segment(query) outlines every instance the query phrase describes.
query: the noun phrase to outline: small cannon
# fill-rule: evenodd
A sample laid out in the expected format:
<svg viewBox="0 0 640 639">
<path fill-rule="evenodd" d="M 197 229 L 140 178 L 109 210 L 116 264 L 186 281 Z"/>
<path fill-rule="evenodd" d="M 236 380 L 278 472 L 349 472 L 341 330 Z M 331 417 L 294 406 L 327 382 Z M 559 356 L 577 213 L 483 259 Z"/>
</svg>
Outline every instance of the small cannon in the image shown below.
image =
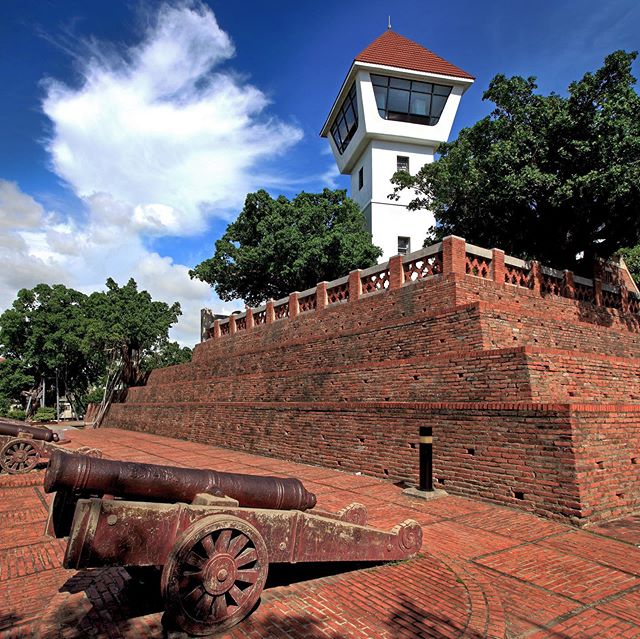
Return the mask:
<svg viewBox="0 0 640 639">
<path fill-rule="evenodd" d="M 52 454 L 45 478 L 45 492 L 56 492 L 47 521 L 47 535 L 68 538 L 63 567 L 72 569 L 118 566 L 134 571 L 143 567 L 162 567 L 160 586 L 165 605 L 164 625 L 199 637 L 227 630 L 251 613 L 266 583 L 269 563 L 368 561 L 374 562 L 405 559 L 420 550 L 423 531 L 418 523 L 408 519 L 387 532 L 368 526 L 365 506 L 354 503 L 335 514 L 323 511 L 305 512 L 313 509 L 317 500 L 298 479 L 267 477 L 97 459 L 80 455 Z"/>
<path fill-rule="evenodd" d="M 57 433 L 45 427 L 35 427 L 20 423 L 10 422 L 0 419 L 0 468 L 10 474 L 22 474 L 31 471 L 41 461 L 49 458 L 53 450 L 60 450 L 59 445 L 65 443 L 60 441 Z M 84 446 L 72 452 L 100 457 L 103 453 L 98 449 Z"/>
<path fill-rule="evenodd" d="M 45 427 L 33 427 L 22 423 L 18 424 L 0 420 L 0 442 L 2 446 L 0 450 L 0 467 L 9 474 L 19 474 L 28 472 L 34 468 L 43 456 L 47 456 L 47 444 L 59 440 L 58 434 Z"/>
</svg>

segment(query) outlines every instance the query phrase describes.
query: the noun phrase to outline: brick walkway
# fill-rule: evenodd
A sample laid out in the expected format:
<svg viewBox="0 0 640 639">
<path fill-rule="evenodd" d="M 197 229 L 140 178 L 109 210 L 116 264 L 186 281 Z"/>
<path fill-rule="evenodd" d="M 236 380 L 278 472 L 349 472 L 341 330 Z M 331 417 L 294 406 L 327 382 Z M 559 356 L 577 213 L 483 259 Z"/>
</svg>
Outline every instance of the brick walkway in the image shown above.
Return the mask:
<svg viewBox="0 0 640 639">
<path fill-rule="evenodd" d="M 640 638 L 640 515 L 583 531 L 514 510 L 451 496 L 428 502 L 407 498 L 398 487 L 379 480 L 160 437 L 106 429 L 95 431 L 73 431 L 71 447 L 90 445 L 101 448 L 108 457 L 147 462 L 212 467 L 225 471 L 299 476 L 318 497 L 318 507 L 335 511 L 356 500 L 368 506 L 370 523 L 385 530 L 409 517 L 423 524 L 425 542 L 419 558 L 391 565 L 344 571 L 332 566 L 310 574 L 307 566 L 273 566 L 259 606 L 252 616 L 224 637 L 323 639 L 421 637 L 439 639 L 498 637 L 544 639 Z M 0 638 L 27 637 L 162 637 L 160 603 L 151 588 L 143 589 L 121 567 L 77 572 L 61 569 L 65 543 L 43 536 L 48 498 L 42 491 L 43 471 L 21 476 L 0 476 Z"/>
</svg>

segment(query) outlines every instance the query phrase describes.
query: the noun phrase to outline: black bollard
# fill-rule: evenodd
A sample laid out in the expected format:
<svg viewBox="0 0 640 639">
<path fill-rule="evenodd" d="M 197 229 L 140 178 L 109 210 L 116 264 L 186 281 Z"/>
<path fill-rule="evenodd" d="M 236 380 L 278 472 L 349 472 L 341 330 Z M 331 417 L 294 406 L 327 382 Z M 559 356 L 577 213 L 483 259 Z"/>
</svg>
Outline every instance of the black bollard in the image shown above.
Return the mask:
<svg viewBox="0 0 640 639">
<path fill-rule="evenodd" d="M 420 470 L 419 475 L 420 484 L 418 488 L 422 491 L 432 492 L 434 490 L 433 485 L 433 470 L 432 466 L 433 460 L 433 446 L 432 427 L 420 427 L 419 463 Z"/>
</svg>

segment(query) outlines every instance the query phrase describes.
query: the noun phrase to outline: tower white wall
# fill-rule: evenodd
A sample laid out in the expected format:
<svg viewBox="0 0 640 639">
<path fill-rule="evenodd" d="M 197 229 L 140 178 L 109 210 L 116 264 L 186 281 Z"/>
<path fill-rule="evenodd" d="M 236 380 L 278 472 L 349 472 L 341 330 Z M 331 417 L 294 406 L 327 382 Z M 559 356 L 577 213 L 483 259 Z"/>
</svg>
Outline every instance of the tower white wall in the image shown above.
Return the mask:
<svg viewBox="0 0 640 639">
<path fill-rule="evenodd" d="M 421 248 L 428 232 L 435 222 L 433 214 L 428 211 L 410 211 L 405 207 L 416 195 L 415 191 L 407 190 L 402 192 L 398 201 L 387 198 L 394 191 L 390 179 L 397 170 L 398 156 L 407 157 L 409 161 L 409 170 L 413 175 L 425 164 L 434 161 L 434 148 L 415 144 L 397 143 L 381 140 L 371 140 L 355 164 L 351 177 L 351 196 L 360 206 L 364 213 L 367 224 L 367 230 L 371 233 L 374 245 L 381 247 L 383 251 L 381 262 L 398 253 L 398 237 L 409 237 L 411 251 Z M 363 172 L 363 188 L 359 189 L 359 174 L 361 168 Z"/>
</svg>

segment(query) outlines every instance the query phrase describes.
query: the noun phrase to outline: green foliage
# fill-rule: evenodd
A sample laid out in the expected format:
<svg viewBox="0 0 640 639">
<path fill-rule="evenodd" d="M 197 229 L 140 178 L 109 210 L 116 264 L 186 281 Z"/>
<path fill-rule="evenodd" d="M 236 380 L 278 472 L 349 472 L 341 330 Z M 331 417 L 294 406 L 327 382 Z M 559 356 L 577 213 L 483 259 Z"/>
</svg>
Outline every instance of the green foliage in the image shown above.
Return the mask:
<svg viewBox="0 0 640 639">
<path fill-rule="evenodd" d="M 154 355 L 168 339 L 168 332 L 171 325 L 176 322 L 181 313 L 180 306 L 177 302 L 170 306 L 163 302 L 153 301 L 148 291 L 138 291 L 136 282 L 131 278 L 125 286 L 121 287 L 110 277 L 107 281 L 107 292 L 94 292 L 89 296 L 87 307 L 88 328 L 87 335 L 88 343 L 97 345 L 102 353 L 111 359 L 116 358 L 122 363 L 123 368 L 122 381 L 126 387 L 142 384 L 147 380 L 143 365 L 145 359 Z"/>
<path fill-rule="evenodd" d="M 640 96 L 634 91 L 631 65 L 637 54 L 618 51 L 608 56 L 602 68 L 570 84 L 567 98 L 554 94 L 544 96 L 535 94 L 535 78 L 495 76 L 483 98 L 496 104 L 492 114 L 460 132 L 458 139 L 439 148 L 441 159 L 424 167 L 413 177 L 404 172 L 394 175 L 395 192 L 408 187 L 418 190 L 418 197 L 410 204 L 411 209 L 429 208 L 434 211 L 438 224 L 432 241 L 453 233 L 481 246 L 502 248 L 509 254 L 537 259 L 557 267 L 573 266 L 577 254 L 582 253 L 589 262 L 595 256 L 607 258 L 622 247 L 640 242 Z"/>
<path fill-rule="evenodd" d="M 216 242 L 214 256 L 202 262 L 190 271 L 190 275 L 212 285 L 222 300 L 241 298 L 255 307 L 269 298 L 279 299 L 296 290 L 301 291 L 314 286 L 320 281 L 335 279 L 356 268 L 365 268 L 374 264 L 382 251 L 372 245 L 370 235 L 364 230 L 364 218 L 357 204 L 346 196 L 346 191 L 325 189 L 321 194 L 303 193 L 290 200 L 283 196 L 274 199 L 264 190 L 247 195 L 244 207 L 236 221 L 229 225 L 223 237 Z"/>
<path fill-rule="evenodd" d="M 154 352 L 147 358 L 143 365 L 144 371 L 150 371 L 154 369 L 185 363 L 191 361 L 193 350 L 188 347 L 182 347 L 176 342 L 166 341 Z"/>
<path fill-rule="evenodd" d="M 22 402 L 22 391 L 32 387 L 34 380 L 33 375 L 29 374 L 24 361 L 20 359 L 15 358 L 5 360 L 0 362 L 0 398 L 5 398 L 9 404 Z"/>
<path fill-rule="evenodd" d="M 26 414 L 24 410 L 20 409 L 9 409 L 5 416 L 11 419 L 20 420 L 24 421 L 26 417 Z"/>
<path fill-rule="evenodd" d="M 640 244 L 631 248 L 624 248 L 617 252 L 622 256 L 630 272 L 636 283 L 640 284 Z"/>
<path fill-rule="evenodd" d="M 49 393 L 54 392 L 57 378 L 60 395 L 85 396 L 89 388 L 101 381 L 104 386 L 109 364 L 123 371 L 117 382 L 125 387 L 145 382 L 148 368 L 146 360 L 156 358 L 161 354 L 169 361 L 184 356 L 177 345 L 168 348 L 168 330 L 180 314 L 180 306 L 152 300 L 148 292 L 137 290 L 136 282 L 132 278 L 123 288 L 110 278 L 107 282 L 107 291 L 94 293 L 89 296 L 61 285 L 40 284 L 33 288 L 20 290 L 11 308 L 0 315 L 0 354 L 8 359 L 0 363 L 0 395 L 10 403 L 24 402 L 23 392 L 30 391 L 45 379 Z"/>
<path fill-rule="evenodd" d="M 46 422 L 50 421 L 55 420 L 56 416 L 56 412 L 55 408 L 48 407 L 40 407 L 36 412 L 34 417 L 34 421 L 39 422 Z"/>
</svg>

